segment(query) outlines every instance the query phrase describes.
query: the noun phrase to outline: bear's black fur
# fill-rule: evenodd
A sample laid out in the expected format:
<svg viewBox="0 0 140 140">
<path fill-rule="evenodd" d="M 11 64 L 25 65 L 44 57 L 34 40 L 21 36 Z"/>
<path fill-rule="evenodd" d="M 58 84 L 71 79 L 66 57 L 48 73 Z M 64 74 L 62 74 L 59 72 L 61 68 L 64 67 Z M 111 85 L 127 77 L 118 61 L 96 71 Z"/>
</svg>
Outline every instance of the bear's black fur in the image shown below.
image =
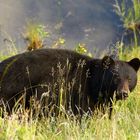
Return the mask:
<svg viewBox="0 0 140 140">
<path fill-rule="evenodd" d="M 77 53 L 72 51 L 67 50 L 53 49 L 41 49 L 16 55 L 5 60 L 0 63 L 0 91 L 1 107 L 3 104 L 7 106 L 7 110 L 11 110 L 13 107 L 16 101 L 21 99 L 21 96 L 25 97 L 25 106 L 29 107 L 30 102 L 30 98 L 33 96 L 40 101 L 43 106 L 47 105 L 46 106 L 47 111 L 53 110 L 55 112 L 62 104 L 66 110 L 71 110 L 74 114 L 90 111 L 88 110 L 94 111 L 95 108 L 100 106 L 109 105 L 111 109 L 112 105 L 112 101 L 114 97 L 118 100 L 127 98 L 129 93 L 135 88 L 137 81 L 137 72 L 140 66 L 140 61 L 137 57 L 128 62 L 122 61 L 115 61 L 107 55 L 102 59 L 94 59 Z"/>
</svg>

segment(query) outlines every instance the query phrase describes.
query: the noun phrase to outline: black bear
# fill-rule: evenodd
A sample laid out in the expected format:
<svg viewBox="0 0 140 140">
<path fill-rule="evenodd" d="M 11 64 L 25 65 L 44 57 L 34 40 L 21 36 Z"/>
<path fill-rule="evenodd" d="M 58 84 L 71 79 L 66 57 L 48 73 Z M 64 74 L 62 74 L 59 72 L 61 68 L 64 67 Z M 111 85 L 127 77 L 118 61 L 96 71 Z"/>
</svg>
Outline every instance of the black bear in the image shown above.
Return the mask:
<svg viewBox="0 0 140 140">
<path fill-rule="evenodd" d="M 95 108 L 102 106 L 110 105 L 110 113 L 112 109 L 112 101 L 115 97 L 116 100 L 126 99 L 131 91 L 135 88 L 137 81 L 137 72 L 140 66 L 140 61 L 137 57 L 133 59 L 128 62 L 118 60 L 114 61 L 110 56 L 106 56 L 102 59 L 94 59 L 87 56 L 82 55 L 72 51 L 67 50 L 53 49 L 41 49 L 16 55 L 5 60 L 0 63 L 0 106 L 5 106 L 8 111 L 12 109 L 16 102 L 21 103 L 21 98 L 23 98 L 25 102 L 25 107 L 30 107 L 32 97 L 35 97 L 41 104 L 42 108 L 46 108 L 47 112 L 51 111 L 56 113 L 62 106 L 67 110 L 71 110 L 75 114 L 91 111 L 93 112 Z"/>
</svg>

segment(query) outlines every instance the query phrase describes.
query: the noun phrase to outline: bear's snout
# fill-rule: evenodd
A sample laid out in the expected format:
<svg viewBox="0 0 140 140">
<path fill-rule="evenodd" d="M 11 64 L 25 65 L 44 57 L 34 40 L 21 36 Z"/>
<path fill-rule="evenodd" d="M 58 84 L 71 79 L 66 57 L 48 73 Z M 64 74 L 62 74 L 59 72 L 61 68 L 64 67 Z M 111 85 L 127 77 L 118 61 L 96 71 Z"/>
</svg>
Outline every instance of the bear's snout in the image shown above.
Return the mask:
<svg viewBox="0 0 140 140">
<path fill-rule="evenodd" d="M 128 92 L 126 91 L 122 91 L 120 92 L 122 99 L 126 99 L 128 96 Z"/>
<path fill-rule="evenodd" d="M 122 81 L 118 87 L 116 95 L 117 100 L 118 99 L 126 99 L 128 96 L 130 91 L 129 90 L 129 84 L 128 80 L 123 80 L 125 81 Z"/>
<path fill-rule="evenodd" d="M 121 90 L 123 91 L 117 91 L 116 94 L 116 99 L 119 100 L 126 100 L 124 99 L 128 98 L 128 96 L 129 92 L 125 91 Z"/>
</svg>

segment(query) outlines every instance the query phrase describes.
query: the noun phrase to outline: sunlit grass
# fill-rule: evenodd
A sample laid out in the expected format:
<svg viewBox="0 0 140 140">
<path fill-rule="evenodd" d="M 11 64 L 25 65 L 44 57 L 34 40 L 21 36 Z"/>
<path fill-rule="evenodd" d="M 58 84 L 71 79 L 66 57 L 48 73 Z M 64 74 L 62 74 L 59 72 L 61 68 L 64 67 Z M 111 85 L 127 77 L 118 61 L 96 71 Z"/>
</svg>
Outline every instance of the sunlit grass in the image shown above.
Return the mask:
<svg viewBox="0 0 140 140">
<path fill-rule="evenodd" d="M 139 46 L 138 45 L 138 39 L 137 35 L 139 35 L 140 27 L 140 1 L 138 0 L 133 0 L 129 1 L 127 0 L 123 0 L 119 2 L 118 0 L 115 0 L 116 4 L 114 5 L 116 13 L 120 18 L 123 23 L 123 27 L 127 30 L 129 30 L 133 32 L 134 38 L 135 47 Z"/>
<path fill-rule="evenodd" d="M 26 114 L 19 120 L 16 114 L 14 114 L 10 117 L 6 116 L 4 119 L 0 118 L 0 139 L 6 140 L 13 139 L 13 140 L 18 139 L 24 139 L 29 140 L 33 139 L 38 140 L 44 140 L 48 139 L 53 140 L 91 140 L 95 139 L 100 140 L 104 139 L 105 140 L 113 140 L 111 139 L 120 140 L 136 140 L 139 138 L 140 134 L 140 100 L 140 80 L 137 87 L 135 90 L 129 98 L 129 99 L 123 102 L 118 102 L 118 103 L 114 105 L 114 111 L 113 115 L 112 120 L 108 120 L 108 115 L 106 114 L 101 117 L 97 116 L 90 117 L 87 119 L 83 118 L 81 122 L 82 123 L 80 123 L 73 118 L 73 119 L 63 117 L 57 118 L 57 120 L 54 119 L 56 118 L 51 117 L 49 118 L 45 118 L 41 120 L 35 119 L 33 120 L 29 119 L 28 121 Z"/>
<path fill-rule="evenodd" d="M 19 119 L 17 111 L 10 116 L 5 115 L 5 118 L 0 117 L 0 140 L 95 140 L 136 140 L 140 139 L 140 71 L 138 74 L 138 84 L 135 90 L 131 94 L 129 98 L 125 101 L 120 101 L 114 104 L 114 109 L 111 121 L 108 118 L 108 114 L 106 113 L 103 115 L 96 115 L 82 118 L 80 123 L 74 116 L 71 120 L 71 117 L 67 115 L 66 117 L 60 115 L 57 119 L 53 117 L 44 118 L 40 119 L 39 117 L 32 119 L 32 117 L 28 115 L 26 111 L 24 111 L 21 118 Z M 121 60 L 129 60 L 135 57 L 140 58 L 140 47 L 134 48 L 124 50 L 118 54 Z M 7 56 L 2 55 L 0 58 L 1 60 L 6 58 Z"/>
<path fill-rule="evenodd" d="M 129 47 L 125 48 L 125 50 L 121 50 L 124 48 L 119 48 L 119 59 L 122 60 L 127 60 L 125 61 L 132 59 L 136 57 L 140 59 L 140 47 Z"/>
</svg>

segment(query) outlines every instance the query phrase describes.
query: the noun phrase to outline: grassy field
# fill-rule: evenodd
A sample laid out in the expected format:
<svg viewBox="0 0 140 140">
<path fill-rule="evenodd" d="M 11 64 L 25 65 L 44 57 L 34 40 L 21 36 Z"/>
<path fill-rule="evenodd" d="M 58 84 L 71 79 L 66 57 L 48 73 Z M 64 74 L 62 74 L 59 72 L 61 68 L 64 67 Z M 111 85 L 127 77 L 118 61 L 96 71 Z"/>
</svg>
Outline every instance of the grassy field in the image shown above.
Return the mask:
<svg viewBox="0 0 140 140">
<path fill-rule="evenodd" d="M 57 122 L 53 117 L 49 118 L 42 118 L 41 120 L 37 119 L 39 118 L 33 119 L 32 118 L 28 119 L 28 115 L 25 111 L 19 121 L 17 114 L 13 114 L 12 116 L 5 116 L 4 118 L 0 117 L 0 140 L 140 140 L 140 72 L 139 70 L 138 77 L 138 84 L 136 88 L 132 93 L 129 98 L 125 101 L 120 101 L 116 103 L 118 104 L 114 104 L 114 108 L 113 115 L 111 120 L 108 119 L 108 115 L 107 113 L 103 115 L 97 115 L 90 117 L 86 120 L 84 116 L 82 120 L 81 119 L 81 123 L 77 122 L 75 118 L 71 119 L 70 118 L 69 116 L 65 117 L 61 117 L 57 118 Z M 138 57 L 140 58 L 140 47 L 136 47 L 138 48 L 133 48 L 131 51 L 127 50 L 122 53 L 121 51 L 120 53 L 120 59 L 126 60 L 130 60 L 131 58 Z"/>
</svg>

